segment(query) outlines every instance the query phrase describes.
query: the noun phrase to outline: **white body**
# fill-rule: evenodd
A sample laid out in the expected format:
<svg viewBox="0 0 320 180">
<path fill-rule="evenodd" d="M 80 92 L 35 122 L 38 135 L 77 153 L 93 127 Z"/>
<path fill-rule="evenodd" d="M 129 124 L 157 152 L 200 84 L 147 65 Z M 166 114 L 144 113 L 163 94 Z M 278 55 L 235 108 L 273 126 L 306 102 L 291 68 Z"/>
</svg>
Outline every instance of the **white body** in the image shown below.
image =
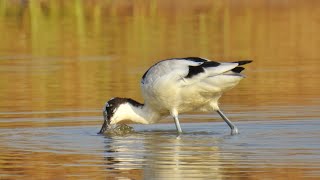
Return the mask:
<svg viewBox="0 0 320 180">
<path fill-rule="evenodd" d="M 182 113 L 194 111 L 219 111 L 218 101 L 222 94 L 224 92 L 236 86 L 244 76 L 239 73 L 232 72 L 231 70 L 239 65 L 239 63 L 221 63 L 215 67 L 206 67 L 203 72 L 196 74 L 191 77 L 186 77 L 189 72 L 189 66 L 199 66 L 204 63 L 185 59 L 171 59 L 167 60 L 161 61 L 153 66 L 147 71 L 142 80 L 141 83 L 142 94 L 145 101 L 143 107 L 136 107 L 128 103 L 121 105 L 115 113 L 111 121 L 111 124 L 115 124 L 125 119 L 144 124 L 148 124 L 158 122 L 161 118 L 171 114 L 173 117 L 177 117 L 178 113 Z"/>
<path fill-rule="evenodd" d="M 193 111 L 207 111 L 218 110 L 218 100 L 221 96 L 223 92 L 230 89 L 239 83 L 243 76 L 237 76 L 232 73 L 225 73 L 239 65 L 235 63 L 223 63 L 217 67 L 206 68 L 206 72 L 196 75 L 191 78 L 184 78 L 188 73 L 190 65 L 198 65 L 201 63 L 185 60 L 167 60 L 161 62 L 150 68 L 145 78 L 141 83 L 142 94 L 146 105 L 158 112 L 168 115 L 171 111 L 175 110 L 181 113 Z"/>
</svg>

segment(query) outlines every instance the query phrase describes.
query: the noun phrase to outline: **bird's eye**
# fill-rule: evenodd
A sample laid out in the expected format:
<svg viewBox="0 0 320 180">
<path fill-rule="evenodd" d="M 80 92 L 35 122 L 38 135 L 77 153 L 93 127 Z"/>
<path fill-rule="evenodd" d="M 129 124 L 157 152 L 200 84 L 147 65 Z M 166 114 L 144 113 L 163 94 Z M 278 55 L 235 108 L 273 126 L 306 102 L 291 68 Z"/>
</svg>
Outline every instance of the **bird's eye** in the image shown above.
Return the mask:
<svg viewBox="0 0 320 180">
<path fill-rule="evenodd" d="M 112 104 L 106 103 L 103 109 L 103 111 L 107 111 L 108 109 L 108 108 L 112 107 Z"/>
</svg>

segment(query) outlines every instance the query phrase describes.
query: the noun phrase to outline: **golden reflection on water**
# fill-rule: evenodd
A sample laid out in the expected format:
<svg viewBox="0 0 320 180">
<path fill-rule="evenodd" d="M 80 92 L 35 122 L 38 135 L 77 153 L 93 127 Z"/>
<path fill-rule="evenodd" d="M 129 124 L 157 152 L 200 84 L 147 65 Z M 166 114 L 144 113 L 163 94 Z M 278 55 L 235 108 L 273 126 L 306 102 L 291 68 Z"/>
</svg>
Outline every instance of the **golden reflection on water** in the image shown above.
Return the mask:
<svg viewBox="0 0 320 180">
<path fill-rule="evenodd" d="M 127 178 L 132 179 L 143 179 L 143 177 L 157 177 L 157 179 L 173 178 L 177 179 L 186 178 L 204 178 L 215 177 L 215 179 L 223 179 L 227 178 L 240 179 L 263 179 L 263 177 L 282 179 L 304 179 L 306 175 L 304 171 L 308 171 L 308 168 L 282 167 L 278 168 L 266 168 L 260 171 L 255 172 L 254 168 L 250 169 L 246 168 L 237 167 L 236 163 L 234 164 L 222 164 L 218 162 L 212 168 L 212 163 L 208 168 L 206 164 L 201 164 L 207 159 L 200 159 L 204 161 L 199 161 L 199 157 L 192 159 L 181 159 L 186 163 L 194 164 L 198 169 L 200 164 L 200 169 L 193 170 L 188 168 L 183 169 L 177 168 L 176 164 L 159 164 L 155 165 L 151 163 L 149 164 L 151 167 L 144 169 L 105 169 L 105 163 L 112 163 L 108 166 L 114 165 L 111 160 L 103 162 L 101 157 L 96 157 L 92 155 L 74 154 L 59 154 L 47 152 L 29 152 L 16 150 L 12 149 L 9 153 L 6 151 L 0 151 L 2 155 L 1 157 L 6 157 L 11 159 L 1 159 L 0 173 L 2 178 L 7 179 L 15 179 L 19 178 L 28 179 L 111 179 Z M 165 156 L 160 160 L 172 162 L 176 160 L 169 156 Z M 308 179 L 317 179 L 315 178 L 309 177 Z M 164 170 L 155 168 L 164 168 Z M 168 169 L 172 167 L 171 171 Z"/>
<path fill-rule="evenodd" d="M 308 118 L 319 119 L 319 74 L 320 20 L 319 1 L 280 0 L 276 1 L 263 0 L 257 1 L 236 0 L 214 1 L 205 0 L 201 1 L 182 0 L 172 1 L 167 0 L 155 1 L 74 1 L 18 1 L 0 1 L 0 128 L 70 126 L 100 125 L 101 108 L 106 100 L 115 96 L 131 97 L 141 101 L 139 82 L 146 69 L 158 60 L 174 57 L 199 56 L 220 61 L 232 61 L 242 59 L 251 59 L 255 61 L 247 67 L 246 73 L 248 77 L 233 90 L 227 93 L 222 99 L 222 107 L 237 113 L 233 119 L 247 119 L 260 120 L 258 115 L 239 114 L 242 112 L 263 111 L 271 107 L 280 112 L 280 119 L 290 119 L 297 114 L 301 119 Z M 4 139 L 5 135 L 0 135 L 0 180 L 4 174 L 9 178 L 16 179 L 19 175 L 41 179 L 94 179 L 115 178 L 118 174 L 135 179 L 143 178 L 142 170 L 138 168 L 109 170 L 111 177 L 105 175 L 104 161 L 100 155 L 74 153 L 64 154 L 43 151 L 39 152 L 25 151 L 21 148 L 14 148 L 8 145 Z M 230 176 L 234 179 L 259 179 L 264 177 L 282 179 L 304 179 L 306 168 L 291 168 L 286 165 L 276 168 L 270 167 L 259 173 L 254 166 L 248 167 L 244 173 L 243 167 L 237 166 L 237 162 L 226 164 L 216 164 L 217 169 L 223 169 L 215 177 L 225 178 Z M 181 149 L 169 149 L 172 153 L 194 151 L 220 151 L 215 147 L 206 147 L 199 150 L 190 146 L 186 147 L 174 146 Z M 209 159 L 219 161 L 219 153 L 212 156 L 201 156 L 197 160 Z M 174 162 L 174 156 L 166 157 L 156 156 L 164 161 Z M 158 148 L 151 142 L 150 151 L 157 153 Z M 190 163 L 197 159 L 178 160 Z M 184 174 L 184 170 L 175 169 L 177 173 Z M 158 164 L 153 164 L 157 169 L 162 167 Z M 73 164 L 84 165 L 78 167 Z"/>
<path fill-rule="evenodd" d="M 141 179 L 250 179 L 267 179 L 271 178 L 282 179 L 302 179 L 306 178 L 315 179 L 320 171 L 318 158 L 320 154 L 318 149 L 319 145 L 314 144 L 314 148 L 304 146 L 312 142 L 312 138 L 306 139 L 307 136 L 316 139 L 320 135 L 316 127 L 320 123 L 316 121 L 307 121 L 308 125 L 303 129 L 296 132 L 296 128 L 302 126 L 300 121 L 293 125 L 289 122 L 280 125 L 276 122 L 264 122 L 264 127 L 251 123 L 246 123 L 241 126 L 248 130 L 236 136 L 230 136 L 223 133 L 216 133 L 214 129 L 226 129 L 225 124 L 208 123 L 204 124 L 189 124 L 184 126 L 187 130 L 180 140 L 175 138 L 175 131 L 165 124 L 159 125 L 164 131 L 154 131 L 158 126 L 147 127 L 139 125 L 135 127 L 139 132 L 131 133 L 126 136 L 99 136 L 92 133 L 96 127 L 76 127 L 38 128 L 39 129 L 26 128 L 13 132 L 9 129 L 3 129 L 0 135 L 2 145 L 7 145 L 10 149 L 0 146 L 0 178 L 15 179 L 19 178 L 30 179 Z M 278 134 L 268 133 L 275 130 Z M 308 136 L 307 132 L 314 135 Z M 263 134 L 269 136 L 264 138 Z M 289 124 L 293 129 L 288 128 Z M 258 130 L 265 129 L 265 131 Z"/>
</svg>

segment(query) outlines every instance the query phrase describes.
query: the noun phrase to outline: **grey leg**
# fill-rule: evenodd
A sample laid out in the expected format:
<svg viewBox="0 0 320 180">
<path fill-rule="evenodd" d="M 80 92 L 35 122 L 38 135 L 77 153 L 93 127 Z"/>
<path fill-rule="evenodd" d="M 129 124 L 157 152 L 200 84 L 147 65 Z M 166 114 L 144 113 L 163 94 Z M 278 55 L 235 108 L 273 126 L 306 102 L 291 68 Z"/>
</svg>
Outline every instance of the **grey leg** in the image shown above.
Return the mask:
<svg viewBox="0 0 320 180">
<path fill-rule="evenodd" d="M 183 132 L 182 131 L 180 125 L 179 120 L 177 115 L 174 115 L 173 117 L 175 122 L 176 128 L 179 135 Z"/>
<path fill-rule="evenodd" d="M 226 117 L 222 111 L 218 110 L 217 111 L 217 112 L 229 126 L 231 129 L 231 135 L 234 135 L 239 133 L 239 132 L 236 126 Z"/>
</svg>

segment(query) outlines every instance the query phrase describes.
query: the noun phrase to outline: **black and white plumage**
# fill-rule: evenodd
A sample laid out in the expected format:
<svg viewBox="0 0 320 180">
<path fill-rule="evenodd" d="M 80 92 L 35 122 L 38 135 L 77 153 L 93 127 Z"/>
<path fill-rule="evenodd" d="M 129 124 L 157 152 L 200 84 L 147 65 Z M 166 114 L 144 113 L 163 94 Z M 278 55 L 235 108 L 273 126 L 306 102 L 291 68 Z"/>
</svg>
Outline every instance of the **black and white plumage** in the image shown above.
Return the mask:
<svg viewBox="0 0 320 180">
<path fill-rule="evenodd" d="M 141 82 L 141 88 L 143 97 L 145 101 L 144 105 L 128 98 L 113 98 L 108 101 L 103 109 L 104 123 L 99 133 L 103 133 L 107 129 L 110 124 L 116 124 L 122 121 L 129 120 L 138 123 L 147 124 L 156 123 L 164 117 L 171 115 L 174 119 L 177 130 L 179 134 L 182 132 L 178 118 L 178 114 L 194 111 L 202 111 L 206 112 L 215 111 L 224 119 L 231 129 L 231 134 L 237 134 L 238 130 L 234 124 L 223 114 L 218 105 L 218 101 L 223 93 L 237 85 L 245 76 L 239 73 L 245 69 L 241 66 L 251 62 L 250 60 L 246 60 L 228 63 L 217 62 L 197 57 L 189 57 L 185 58 L 178 58 L 163 60 L 155 64 L 148 69 L 143 76 Z"/>
</svg>

